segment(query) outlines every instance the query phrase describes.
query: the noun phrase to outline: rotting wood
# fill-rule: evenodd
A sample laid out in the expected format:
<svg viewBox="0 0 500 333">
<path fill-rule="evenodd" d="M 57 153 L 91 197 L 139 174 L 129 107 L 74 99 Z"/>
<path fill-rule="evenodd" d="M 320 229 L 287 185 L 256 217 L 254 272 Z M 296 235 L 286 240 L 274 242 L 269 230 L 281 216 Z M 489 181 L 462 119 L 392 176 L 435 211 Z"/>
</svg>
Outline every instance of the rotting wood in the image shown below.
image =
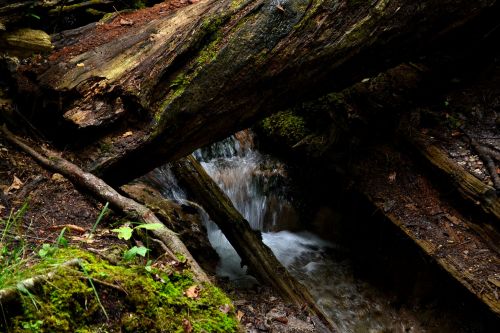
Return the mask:
<svg viewBox="0 0 500 333">
<path fill-rule="evenodd" d="M 498 197 L 494 188 L 486 184 L 455 163 L 448 155 L 447 152 L 432 143 L 428 138 L 417 132 L 413 131 L 405 136 L 410 143 L 414 145 L 419 153 L 433 166 L 446 175 L 463 196 L 465 198 L 480 206 L 486 212 L 494 216 L 500 221 L 500 198 Z"/>
<path fill-rule="evenodd" d="M 394 149 L 387 147 L 379 147 L 373 149 L 372 153 L 358 161 L 359 167 L 352 169 L 356 182 L 356 190 L 361 193 L 386 217 L 414 242 L 431 258 L 448 273 L 495 313 L 500 316 L 500 301 L 497 295 L 497 287 L 488 283 L 490 279 L 496 280 L 499 273 L 500 254 L 471 226 L 482 224 L 481 219 L 476 218 L 472 220 L 463 216 L 440 197 L 439 193 L 429 180 L 419 173 L 418 168 L 404 157 L 405 163 L 395 163 L 390 169 L 398 173 L 398 178 L 393 182 L 387 181 L 387 172 L 381 171 L 386 168 L 383 161 L 386 153 L 395 153 Z M 400 180 L 408 177 L 414 180 L 410 183 Z M 432 215 L 433 211 L 443 212 L 442 215 Z M 386 205 L 391 202 L 390 208 Z"/>
<path fill-rule="evenodd" d="M 111 206 L 117 208 L 132 218 L 144 223 L 162 223 L 151 210 L 131 199 L 123 196 L 99 178 L 82 170 L 74 164 L 64 159 L 58 154 L 45 148 L 43 154 L 36 151 L 25 142 L 10 132 L 5 125 L 0 129 L 7 140 L 23 150 L 45 167 L 60 173 L 77 185 L 90 192 L 104 202 L 109 202 Z M 196 279 L 201 282 L 209 282 L 209 278 L 194 259 L 185 246 L 175 233 L 166 227 L 151 231 L 154 237 L 161 240 L 173 253 L 184 256 Z"/>
<path fill-rule="evenodd" d="M 262 0 L 232 1 L 203 0 L 172 12 L 144 10 L 125 17 L 137 24 L 121 26 L 118 20 L 82 30 L 49 56 L 49 63 L 27 68 L 23 82 L 29 81 L 36 86 L 42 86 L 45 92 L 41 107 L 45 106 L 60 124 L 65 120 L 73 134 L 89 141 L 74 155 L 81 157 L 82 166 L 114 184 L 122 184 L 144 174 L 168 160 L 175 160 L 200 147 L 246 127 L 257 119 L 297 101 L 320 93 L 325 89 L 342 88 L 361 78 L 401 61 L 401 49 L 413 50 L 434 43 L 451 31 L 496 5 L 496 0 L 467 1 L 409 1 L 343 2 L 335 0 L 294 0 L 283 3 L 283 12 L 271 2 Z M 99 137 L 86 136 L 82 129 L 105 128 L 112 125 L 116 126 Z M 131 117 L 141 118 L 132 127 L 129 122 Z"/>
<path fill-rule="evenodd" d="M 337 331 L 335 325 L 323 312 L 318 306 L 306 288 L 291 275 L 276 258 L 270 249 L 262 241 L 260 232 L 252 230 L 249 224 L 215 182 L 210 177 L 199 163 L 191 155 L 172 164 L 172 170 L 180 182 L 189 192 L 194 199 L 204 208 L 211 218 L 218 226 L 242 259 L 242 264 L 248 266 L 250 273 L 255 275 L 259 280 L 273 287 L 285 298 L 300 306 L 305 304 L 319 320 L 329 327 L 332 331 Z"/>
</svg>

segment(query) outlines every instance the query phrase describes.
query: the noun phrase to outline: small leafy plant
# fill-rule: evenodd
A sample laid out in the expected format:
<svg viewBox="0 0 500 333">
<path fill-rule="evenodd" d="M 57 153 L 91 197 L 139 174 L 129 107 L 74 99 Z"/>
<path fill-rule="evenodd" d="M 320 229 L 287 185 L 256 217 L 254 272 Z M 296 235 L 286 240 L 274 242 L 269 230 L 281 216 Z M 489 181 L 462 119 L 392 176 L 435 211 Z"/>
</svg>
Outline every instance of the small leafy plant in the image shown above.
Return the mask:
<svg viewBox="0 0 500 333">
<path fill-rule="evenodd" d="M 110 230 L 113 232 L 116 232 L 119 239 L 129 240 L 132 237 L 134 230 L 140 230 L 138 229 L 149 230 L 158 230 L 164 227 L 162 223 L 142 223 L 144 224 L 139 224 L 132 228 L 130 225 L 125 225 L 119 228 Z M 123 258 L 128 261 L 132 260 L 139 255 L 140 256 L 145 257 L 149 249 L 143 246 L 134 246 L 128 250 L 124 252 Z"/>
</svg>

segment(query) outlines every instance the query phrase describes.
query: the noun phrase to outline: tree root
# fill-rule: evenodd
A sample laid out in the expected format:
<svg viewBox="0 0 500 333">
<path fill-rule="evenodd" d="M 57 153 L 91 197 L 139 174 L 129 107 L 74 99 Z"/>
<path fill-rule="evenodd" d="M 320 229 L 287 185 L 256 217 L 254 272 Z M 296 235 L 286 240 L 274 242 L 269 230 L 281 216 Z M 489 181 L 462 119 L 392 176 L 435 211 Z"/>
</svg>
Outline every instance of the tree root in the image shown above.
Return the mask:
<svg viewBox="0 0 500 333">
<path fill-rule="evenodd" d="M 54 152 L 43 147 L 44 153 L 43 155 L 32 148 L 25 142 L 10 132 L 5 125 L 1 129 L 5 138 L 23 150 L 45 167 L 62 174 L 76 185 L 84 188 L 103 201 L 108 202 L 114 207 L 120 210 L 130 217 L 144 223 L 162 223 L 151 210 L 135 201 L 120 194 L 114 189 L 99 178 L 90 173 L 84 171 L 74 164 L 64 159 Z M 185 257 L 194 275 L 195 279 L 201 282 L 209 282 L 209 278 L 203 270 L 197 263 L 183 243 L 174 232 L 166 227 L 160 229 L 151 231 L 154 237 L 159 239 L 174 253 L 179 254 Z"/>
</svg>

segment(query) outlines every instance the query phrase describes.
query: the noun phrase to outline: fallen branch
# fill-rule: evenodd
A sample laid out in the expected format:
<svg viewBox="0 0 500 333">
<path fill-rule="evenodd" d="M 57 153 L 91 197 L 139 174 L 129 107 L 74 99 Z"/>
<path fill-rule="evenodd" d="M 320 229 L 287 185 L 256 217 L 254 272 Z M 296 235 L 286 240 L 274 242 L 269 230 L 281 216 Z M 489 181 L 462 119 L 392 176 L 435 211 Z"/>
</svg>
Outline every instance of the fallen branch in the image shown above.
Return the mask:
<svg viewBox="0 0 500 333">
<path fill-rule="evenodd" d="M 74 164 L 64 159 L 57 154 L 47 149 L 44 149 L 44 155 L 36 151 L 21 139 L 10 132 L 5 125 L 1 129 L 5 138 L 23 150 L 44 166 L 63 175 L 75 184 L 84 188 L 92 193 L 104 202 L 108 202 L 113 206 L 132 218 L 137 220 L 142 223 L 152 224 L 161 222 L 154 214 L 151 210 L 135 201 L 120 194 L 102 180 L 92 174 L 85 172 Z M 201 282 L 209 282 L 208 277 L 191 255 L 183 243 L 174 232 L 166 227 L 160 229 L 151 231 L 154 237 L 161 240 L 174 253 L 179 254 L 185 257 L 196 279 Z"/>
<path fill-rule="evenodd" d="M 38 285 L 44 281 L 50 280 L 54 279 L 57 275 L 57 271 L 52 271 L 48 273 L 43 275 L 38 275 L 24 280 L 20 282 L 15 286 L 10 287 L 0 290 L 0 304 L 6 304 L 16 299 L 21 289 L 31 291 Z M 59 265 L 58 267 L 68 267 L 79 266 L 81 262 L 81 259 L 73 259 Z"/>
</svg>

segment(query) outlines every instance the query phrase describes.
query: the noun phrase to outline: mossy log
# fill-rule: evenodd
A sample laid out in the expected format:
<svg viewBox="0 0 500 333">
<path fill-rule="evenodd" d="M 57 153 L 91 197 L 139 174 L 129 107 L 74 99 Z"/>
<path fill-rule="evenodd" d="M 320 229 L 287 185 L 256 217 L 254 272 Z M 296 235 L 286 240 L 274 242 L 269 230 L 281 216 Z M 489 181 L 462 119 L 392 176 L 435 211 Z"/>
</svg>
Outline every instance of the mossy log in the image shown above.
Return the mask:
<svg viewBox="0 0 500 333">
<path fill-rule="evenodd" d="M 53 48 L 49 35 L 43 31 L 24 28 L 17 30 L 8 32 L 0 33 L 0 47 L 2 51 L 11 55 L 30 56 L 35 53 L 49 53 Z"/>
<path fill-rule="evenodd" d="M 50 169 L 63 175 L 77 185 L 92 193 L 96 197 L 116 208 L 137 221 L 144 223 L 162 223 L 149 208 L 135 201 L 120 194 L 110 186 L 100 179 L 93 175 L 84 171 L 74 164 L 63 158 L 58 154 L 45 148 L 43 154 L 38 152 L 32 148 L 24 141 L 10 132 L 4 125 L 0 130 L 7 140 L 24 151 L 45 167 Z M 181 255 L 186 259 L 188 264 L 196 279 L 201 282 L 209 282 L 209 278 L 192 256 L 184 244 L 179 238 L 176 233 L 166 227 L 151 231 L 152 235 L 164 243 L 168 249 L 175 255 Z"/>
<path fill-rule="evenodd" d="M 218 226 L 242 259 L 242 264 L 248 266 L 250 272 L 256 276 L 260 281 L 273 287 L 286 299 L 300 306 L 305 305 L 326 325 L 335 332 L 335 324 L 325 316 L 305 287 L 295 279 L 277 259 L 272 252 L 263 242 L 259 231 L 252 230 L 248 222 L 238 211 L 227 196 L 210 177 L 199 163 L 190 155 L 172 164 L 172 170 L 179 181 L 189 192 L 192 197 L 204 208 L 211 218 Z"/>
<path fill-rule="evenodd" d="M 160 5 L 132 13 L 123 14 L 108 22 L 92 26 L 61 38 L 48 63 L 32 64 L 17 74 L 23 94 L 35 93 L 37 114 L 49 137 L 62 132 L 66 144 L 69 136 L 79 145 L 73 148 L 81 160 L 81 165 L 112 183 L 125 183 L 170 160 L 185 156 L 197 148 L 224 137 L 251 124 L 255 120 L 307 97 L 342 87 L 400 61 L 413 52 L 436 44 L 449 33 L 497 5 L 496 0 L 483 0 L 472 2 L 467 0 L 425 1 L 401 0 L 353 1 L 321 0 L 293 0 L 281 2 L 279 6 L 273 1 L 202 0 L 175 10 L 166 10 Z M 27 88 L 26 82 L 31 82 L 33 89 Z"/>
<path fill-rule="evenodd" d="M 18 282 L 16 286 L 8 287 L 0 290 L 0 305 L 5 306 L 17 299 L 18 295 L 26 290 L 29 292 L 33 291 L 38 285 L 44 282 L 49 281 L 57 277 L 57 273 L 55 270 L 43 275 L 38 275 Z M 72 259 L 57 266 L 56 268 L 70 268 L 77 267 L 83 262 L 79 259 Z"/>
</svg>

